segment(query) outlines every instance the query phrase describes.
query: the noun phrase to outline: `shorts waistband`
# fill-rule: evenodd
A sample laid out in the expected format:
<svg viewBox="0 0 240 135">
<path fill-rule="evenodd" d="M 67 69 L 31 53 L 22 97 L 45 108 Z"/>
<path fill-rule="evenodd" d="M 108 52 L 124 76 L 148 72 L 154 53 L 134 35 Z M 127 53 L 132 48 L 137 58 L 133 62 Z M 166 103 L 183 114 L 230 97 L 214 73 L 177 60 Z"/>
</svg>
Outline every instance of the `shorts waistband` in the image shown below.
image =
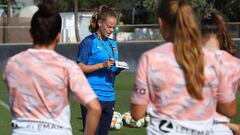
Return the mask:
<svg viewBox="0 0 240 135">
<path fill-rule="evenodd" d="M 65 128 L 59 125 L 54 124 L 50 123 L 15 123 L 13 122 L 11 123 L 12 127 L 16 129 L 17 128 L 25 128 L 35 130 L 64 130 Z"/>
<path fill-rule="evenodd" d="M 219 121 L 215 121 L 214 119 L 213 123 L 214 125 L 219 124 L 224 124 L 229 122 Z"/>
<path fill-rule="evenodd" d="M 164 133 L 169 133 L 174 132 L 179 134 L 194 135 L 213 135 L 213 133 L 212 129 L 200 130 L 202 131 L 194 129 L 193 129 L 186 127 L 180 125 L 175 123 L 175 122 L 170 121 L 170 120 L 163 119 L 159 121 L 158 126 L 159 130 Z"/>
</svg>

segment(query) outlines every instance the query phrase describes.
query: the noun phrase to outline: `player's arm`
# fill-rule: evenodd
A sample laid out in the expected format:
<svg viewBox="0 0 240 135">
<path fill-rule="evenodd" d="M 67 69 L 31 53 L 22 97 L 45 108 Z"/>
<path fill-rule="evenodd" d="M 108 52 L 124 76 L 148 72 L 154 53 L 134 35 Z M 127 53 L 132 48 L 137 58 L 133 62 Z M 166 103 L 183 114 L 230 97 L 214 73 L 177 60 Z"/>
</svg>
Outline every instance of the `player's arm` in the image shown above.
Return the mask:
<svg viewBox="0 0 240 135">
<path fill-rule="evenodd" d="M 113 66 L 114 65 L 114 61 L 110 60 L 105 61 L 104 63 L 100 63 L 93 65 L 87 65 L 83 63 L 80 63 L 78 64 L 80 68 L 81 68 L 84 73 L 89 73 L 99 70 L 103 68 L 107 68 Z"/>
<path fill-rule="evenodd" d="M 99 121 L 101 114 L 101 107 L 97 99 L 94 99 L 92 100 L 86 104 L 86 107 L 88 111 L 87 113 L 86 120 L 86 125 L 84 131 L 84 135 L 94 135 L 96 131 L 96 129 L 98 126 Z"/>
<path fill-rule="evenodd" d="M 100 63 L 93 65 L 87 65 L 89 58 L 89 57 L 91 54 L 91 50 L 88 46 L 83 44 L 84 45 L 80 45 L 78 57 L 77 55 L 77 61 L 78 65 L 84 73 L 89 73 L 99 70 L 105 66 L 101 63 Z"/>
<path fill-rule="evenodd" d="M 80 68 L 81 68 L 84 73 L 89 73 L 102 69 L 104 67 L 102 63 L 97 64 L 93 65 L 87 65 L 83 63 L 80 63 L 78 64 Z"/>
<path fill-rule="evenodd" d="M 218 103 L 217 106 L 217 112 L 219 112 L 219 113 L 224 115 L 228 117 L 234 117 L 236 114 L 236 100 L 233 101 L 228 103 Z"/>
<path fill-rule="evenodd" d="M 224 123 L 224 125 L 228 126 L 234 133 L 234 135 L 240 135 L 240 125 L 239 124 L 231 123 Z"/>
<path fill-rule="evenodd" d="M 149 90 L 147 82 L 147 72 L 148 58 L 144 55 L 140 58 L 139 62 L 138 67 L 136 71 L 136 75 L 134 85 L 133 91 L 131 97 L 131 112 L 132 118 L 136 121 L 137 121 L 142 118 L 145 117 L 147 109 L 147 106 L 149 102 Z"/>
<path fill-rule="evenodd" d="M 217 93 L 217 109 L 216 107 L 217 112 L 228 117 L 234 117 L 236 114 L 236 96 L 232 86 L 231 83 L 230 83 L 227 75 L 222 75 L 219 80 L 221 80 L 220 81 Z"/>
<path fill-rule="evenodd" d="M 103 64 L 99 63 L 99 64 L 92 65 L 88 65 L 89 58 L 92 54 L 92 42 L 89 40 L 83 40 L 80 44 L 78 49 L 78 53 L 76 61 L 77 61 L 78 65 L 82 70 L 84 73 L 88 73 L 96 71 L 102 68 L 103 68 Z"/>
<path fill-rule="evenodd" d="M 217 61 L 216 66 L 219 72 L 218 73 L 218 81 L 219 81 L 217 93 L 217 109 L 216 107 L 217 112 L 228 117 L 234 117 L 236 114 L 236 96 L 235 89 L 232 83 L 232 81 L 230 81 L 232 76 L 230 76 L 228 67 L 223 64 L 224 63 L 218 62 Z M 232 71 L 232 72 L 234 71 L 235 72 L 234 68 Z M 219 57 L 216 55 L 215 55 L 215 56 Z M 219 59 L 218 60 L 219 62 Z"/>
<path fill-rule="evenodd" d="M 69 88 L 75 97 L 77 101 L 86 107 L 88 111 L 86 119 L 86 126 L 84 131 L 84 135 L 94 135 L 100 118 L 101 112 L 101 107 L 96 94 L 95 93 L 92 89 L 83 73 L 80 69 L 75 62 L 68 61 L 70 62 L 67 65 L 66 63 L 68 74 L 68 80 Z"/>
</svg>

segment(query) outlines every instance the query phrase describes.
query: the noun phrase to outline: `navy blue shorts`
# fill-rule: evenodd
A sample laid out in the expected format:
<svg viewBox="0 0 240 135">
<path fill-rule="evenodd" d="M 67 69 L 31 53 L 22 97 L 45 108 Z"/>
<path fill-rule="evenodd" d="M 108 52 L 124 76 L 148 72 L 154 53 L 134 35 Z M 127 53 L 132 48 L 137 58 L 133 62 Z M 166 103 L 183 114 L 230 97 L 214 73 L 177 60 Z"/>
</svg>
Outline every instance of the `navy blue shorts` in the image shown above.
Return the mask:
<svg viewBox="0 0 240 135">
<path fill-rule="evenodd" d="M 98 127 L 96 131 L 95 135 L 107 135 L 110 128 L 111 123 L 113 115 L 114 109 L 114 107 L 115 101 L 99 101 L 102 109 L 102 112 Z M 85 127 L 85 125 L 87 112 L 87 108 L 82 105 L 81 106 L 82 117 L 83 123 L 83 131 Z"/>
</svg>

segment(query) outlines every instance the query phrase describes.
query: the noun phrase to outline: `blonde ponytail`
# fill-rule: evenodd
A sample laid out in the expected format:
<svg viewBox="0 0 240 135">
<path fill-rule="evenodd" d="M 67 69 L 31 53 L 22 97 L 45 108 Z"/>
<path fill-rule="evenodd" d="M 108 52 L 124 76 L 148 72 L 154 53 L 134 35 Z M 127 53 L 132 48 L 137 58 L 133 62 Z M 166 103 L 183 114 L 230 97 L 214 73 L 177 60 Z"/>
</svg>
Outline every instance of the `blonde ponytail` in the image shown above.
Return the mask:
<svg viewBox="0 0 240 135">
<path fill-rule="evenodd" d="M 163 1 L 161 9 L 158 10 L 158 16 L 164 20 L 169 24 L 169 27 L 175 28 L 173 36 L 174 52 L 177 61 L 183 70 L 186 82 L 186 86 L 189 94 L 194 98 L 199 100 L 203 100 L 202 91 L 204 84 L 204 58 L 201 46 L 201 35 L 197 24 L 195 20 L 193 15 L 192 10 L 189 4 L 183 0 L 169 0 L 167 1 Z M 164 7 L 165 9 L 162 8 Z"/>
</svg>

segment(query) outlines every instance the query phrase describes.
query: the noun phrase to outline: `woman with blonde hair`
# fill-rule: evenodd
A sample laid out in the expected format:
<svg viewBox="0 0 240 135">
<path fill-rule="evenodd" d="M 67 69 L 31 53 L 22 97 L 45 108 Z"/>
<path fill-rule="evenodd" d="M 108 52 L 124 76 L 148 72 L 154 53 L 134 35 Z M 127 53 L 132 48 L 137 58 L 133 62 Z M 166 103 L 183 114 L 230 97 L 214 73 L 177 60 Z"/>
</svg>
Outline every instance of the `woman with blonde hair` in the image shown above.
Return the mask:
<svg viewBox="0 0 240 135">
<path fill-rule="evenodd" d="M 83 39 L 79 46 L 77 61 L 79 66 L 83 71 L 87 77 L 88 81 L 98 97 L 98 99 L 100 102 L 102 110 L 102 113 L 98 129 L 95 135 L 107 135 L 109 130 L 113 114 L 115 101 L 115 96 L 114 85 L 115 77 L 124 69 L 115 67 L 115 61 L 118 61 L 118 49 L 117 44 L 115 40 L 110 38 L 111 34 L 113 33 L 117 23 L 117 15 L 113 9 L 105 5 L 100 5 L 94 12 L 90 21 L 89 29 L 92 34 Z M 83 106 L 81 106 L 82 115 L 83 119 L 83 127 L 85 127 L 85 118 L 87 113 L 87 109 Z"/>
<path fill-rule="evenodd" d="M 147 129 L 147 133 L 150 135 L 154 135 L 158 134 L 163 135 L 196 135 L 194 134 L 208 135 L 212 134 L 213 113 L 216 112 L 216 106 L 218 112 L 230 117 L 234 116 L 236 112 L 235 96 L 225 74 L 225 69 L 220 66 L 215 56 L 215 54 L 208 50 L 202 48 L 200 31 L 193 15 L 192 9 L 188 2 L 184 0 L 163 0 L 159 5 L 157 13 L 161 32 L 166 42 L 159 46 L 144 53 L 140 59 L 136 74 L 136 78 L 134 88 L 131 99 L 131 105 L 132 117 L 137 120 L 145 116 L 146 112 L 150 115 L 151 121 Z"/>
</svg>

